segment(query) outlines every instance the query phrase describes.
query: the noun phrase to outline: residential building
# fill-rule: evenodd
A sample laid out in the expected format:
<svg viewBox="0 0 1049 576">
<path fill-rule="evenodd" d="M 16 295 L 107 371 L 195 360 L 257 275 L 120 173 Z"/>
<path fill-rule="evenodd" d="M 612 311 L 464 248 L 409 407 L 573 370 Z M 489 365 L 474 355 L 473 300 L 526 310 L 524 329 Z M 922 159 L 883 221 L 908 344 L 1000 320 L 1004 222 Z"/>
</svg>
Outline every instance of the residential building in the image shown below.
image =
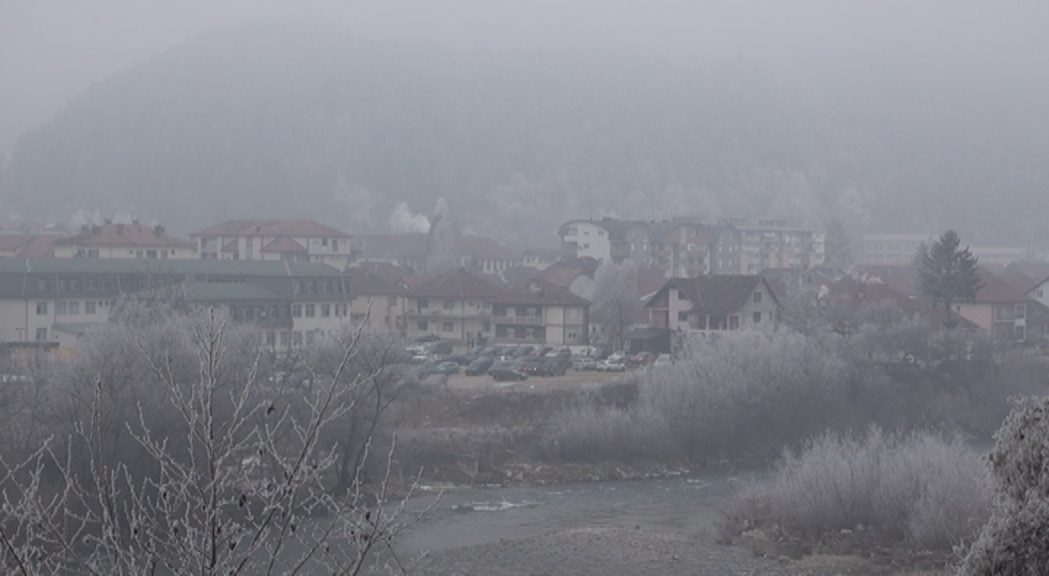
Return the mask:
<svg viewBox="0 0 1049 576">
<path fill-rule="evenodd" d="M 161 299 L 180 306 L 217 305 L 227 308 L 236 320 L 258 324 L 276 351 L 312 343 L 319 338 L 336 333 L 349 318 L 350 283 L 329 266 L 311 263 L 180 260 L 57 258 L 27 259 L 2 258 L 0 262 L 0 342 L 24 342 L 59 343 L 61 347 L 74 348 L 78 338 L 93 326 L 107 321 L 114 305 L 122 299 Z"/>
<path fill-rule="evenodd" d="M 523 287 L 508 289 L 493 284 L 460 268 L 432 277 L 407 290 L 405 315 L 407 337 L 431 335 L 465 344 L 496 341 L 527 342 L 564 345 L 587 342 L 589 326 L 589 302 L 546 280 L 533 278 Z"/>
<path fill-rule="evenodd" d="M 352 235 L 312 220 L 288 220 L 229 220 L 191 234 L 201 259 L 236 260 L 279 260 L 295 262 L 310 262 L 327 264 L 340 270 L 349 265 L 353 260 Z"/>
<path fill-rule="evenodd" d="M 405 333 L 407 329 L 406 317 L 407 293 L 411 285 L 402 277 L 384 274 L 374 266 L 363 266 L 358 265 L 347 268 L 344 274 L 350 281 L 353 291 L 350 303 L 350 318 L 353 323 L 358 324 L 367 320 L 368 325 L 376 328 L 380 327 L 400 333 Z"/>
<path fill-rule="evenodd" d="M 492 300 L 492 319 L 495 341 L 510 343 L 528 343 L 554 345 L 583 345 L 588 343 L 589 327 L 589 301 L 545 280 L 534 279 Z"/>
<path fill-rule="evenodd" d="M 597 220 L 574 220 L 564 223 L 559 230 L 563 252 L 568 256 L 593 258 L 599 261 L 632 262 L 640 268 L 653 268 L 663 271 L 665 277 L 686 277 L 710 274 L 755 274 L 767 269 L 806 268 L 821 266 L 825 259 L 825 235 L 822 230 L 795 226 L 780 220 L 764 220 L 748 225 L 739 220 L 721 220 L 714 224 L 705 223 L 696 218 L 679 217 L 668 220 L 652 221 L 605 219 Z"/>
<path fill-rule="evenodd" d="M 432 335 L 462 343 L 481 342 L 489 340 L 493 334 L 492 319 L 492 301 L 504 294 L 502 289 L 460 268 L 443 273 L 424 281 L 409 290 L 406 296 L 407 306 L 405 311 L 407 336 L 414 337 Z"/>
<path fill-rule="evenodd" d="M 954 302 L 955 311 L 961 316 L 974 323 L 989 334 L 993 339 L 1005 341 L 1022 342 L 1027 340 L 1027 322 L 1028 312 L 1033 302 L 1023 293 L 1015 289 L 1002 279 L 989 272 L 985 267 L 979 267 L 979 273 L 982 285 L 973 302 Z"/>
<path fill-rule="evenodd" d="M 599 221 L 589 220 L 574 220 L 564 223 L 559 230 L 563 251 L 566 256 L 581 258 L 590 258 L 600 261 L 620 261 L 629 254 L 630 250 L 626 240 L 626 227 L 623 222 L 617 219 L 605 218 Z"/>
<path fill-rule="evenodd" d="M 867 265 L 896 266 L 908 266 L 912 264 L 917 253 L 922 244 L 929 246 L 936 240 L 932 234 L 863 234 L 863 251 L 862 264 Z"/>
<path fill-rule="evenodd" d="M 783 220 L 759 220 L 756 225 L 739 225 L 741 244 L 739 255 L 739 273 L 751 275 L 759 273 L 767 269 L 817 267 L 823 265 L 825 253 L 825 234 L 823 230 L 793 226 Z"/>
<path fill-rule="evenodd" d="M 145 259 L 197 259 L 196 244 L 169 234 L 163 226 L 145 226 L 134 221 L 129 224 L 108 222 L 103 225 L 84 225 L 77 234 L 57 240 L 53 244 L 53 255 L 57 258 Z"/>
<path fill-rule="evenodd" d="M 649 327 L 679 332 L 761 331 L 770 332 L 777 327 L 780 304 L 770 285 L 761 275 L 712 275 L 689 278 L 672 278 L 645 303 L 649 316 Z"/>
</svg>

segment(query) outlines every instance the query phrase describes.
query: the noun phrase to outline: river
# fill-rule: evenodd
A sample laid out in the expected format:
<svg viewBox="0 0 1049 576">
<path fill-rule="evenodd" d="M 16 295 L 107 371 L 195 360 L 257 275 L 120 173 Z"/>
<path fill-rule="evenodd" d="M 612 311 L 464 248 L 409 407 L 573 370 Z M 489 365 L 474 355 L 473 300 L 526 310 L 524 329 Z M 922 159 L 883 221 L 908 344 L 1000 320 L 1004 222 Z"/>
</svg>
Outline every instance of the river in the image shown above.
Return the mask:
<svg viewBox="0 0 1049 576">
<path fill-rule="evenodd" d="M 655 479 L 546 486 L 486 488 L 448 487 L 441 490 L 431 487 L 414 497 L 409 509 L 420 510 L 440 495 L 440 500 L 426 516 L 400 538 L 400 548 L 407 552 L 456 548 L 505 540 L 517 540 L 550 532 L 586 528 L 612 528 L 651 529 L 688 535 L 713 536 L 719 516 L 719 506 L 735 487 L 737 477 L 722 474 Z"/>
</svg>

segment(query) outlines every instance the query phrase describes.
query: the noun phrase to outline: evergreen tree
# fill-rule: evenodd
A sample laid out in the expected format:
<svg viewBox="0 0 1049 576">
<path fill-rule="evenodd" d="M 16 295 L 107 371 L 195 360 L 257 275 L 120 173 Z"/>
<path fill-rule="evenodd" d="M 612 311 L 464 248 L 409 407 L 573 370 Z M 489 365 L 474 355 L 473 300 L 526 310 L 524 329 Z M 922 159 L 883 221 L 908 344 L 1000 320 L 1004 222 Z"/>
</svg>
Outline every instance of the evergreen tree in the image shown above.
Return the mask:
<svg viewBox="0 0 1049 576">
<path fill-rule="evenodd" d="M 942 302 L 946 313 L 948 327 L 952 327 L 956 323 L 952 319 L 952 305 L 956 302 L 971 302 L 975 300 L 976 293 L 984 286 L 979 274 L 977 259 L 968 247 L 960 248 L 960 239 L 957 233 L 952 230 L 947 230 L 930 247 L 923 244 L 919 249 L 915 261 L 919 274 L 919 290 L 935 302 Z"/>
</svg>

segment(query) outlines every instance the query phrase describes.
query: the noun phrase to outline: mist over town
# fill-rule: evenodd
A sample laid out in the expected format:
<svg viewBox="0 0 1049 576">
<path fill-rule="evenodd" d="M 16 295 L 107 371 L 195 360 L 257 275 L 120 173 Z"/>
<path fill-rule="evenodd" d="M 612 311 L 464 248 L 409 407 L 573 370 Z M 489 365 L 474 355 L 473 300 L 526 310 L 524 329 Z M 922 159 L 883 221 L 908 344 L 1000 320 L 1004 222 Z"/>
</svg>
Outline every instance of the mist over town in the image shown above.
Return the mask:
<svg viewBox="0 0 1049 576">
<path fill-rule="evenodd" d="M 381 7 L 352 2 L 137 3 L 111 0 L 98 4 L 10 2 L 0 11 L 0 391 L 0 564 L 10 573 L 185 573 L 608 574 L 1027 574 L 1049 572 L 1049 548 L 1036 537 L 1045 527 L 1049 328 L 1049 60 L 1044 59 L 1049 9 L 1034 4 L 769 2 L 627 3 L 393 2 Z"/>
</svg>

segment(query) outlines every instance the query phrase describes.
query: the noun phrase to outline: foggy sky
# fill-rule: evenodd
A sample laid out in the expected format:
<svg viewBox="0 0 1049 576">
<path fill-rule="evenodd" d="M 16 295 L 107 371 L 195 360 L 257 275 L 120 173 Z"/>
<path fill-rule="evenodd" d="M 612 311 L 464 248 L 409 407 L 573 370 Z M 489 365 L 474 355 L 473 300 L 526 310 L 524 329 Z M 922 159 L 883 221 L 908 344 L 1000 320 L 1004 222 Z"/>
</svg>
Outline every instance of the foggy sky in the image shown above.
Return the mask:
<svg viewBox="0 0 1049 576">
<path fill-rule="evenodd" d="M 1044 89 L 1049 76 L 1048 3 L 930 2 L 883 1 L 862 3 L 825 0 L 740 2 L 638 1 L 510 2 L 503 0 L 386 1 L 380 8 L 364 2 L 294 2 L 278 0 L 183 0 L 175 2 L 124 0 L 77 1 L 3 0 L 0 4 L 0 123 L 0 151 L 7 152 L 18 135 L 48 122 L 65 104 L 95 82 L 205 30 L 234 26 L 253 20 L 298 19 L 344 28 L 348 36 L 456 44 L 483 51 L 489 48 L 649 56 L 705 65 L 728 59 L 752 59 L 786 75 L 813 74 L 825 81 L 843 67 L 905 67 L 932 72 L 939 66 L 963 63 L 978 72 L 1023 67 L 1037 89 Z"/>
</svg>

